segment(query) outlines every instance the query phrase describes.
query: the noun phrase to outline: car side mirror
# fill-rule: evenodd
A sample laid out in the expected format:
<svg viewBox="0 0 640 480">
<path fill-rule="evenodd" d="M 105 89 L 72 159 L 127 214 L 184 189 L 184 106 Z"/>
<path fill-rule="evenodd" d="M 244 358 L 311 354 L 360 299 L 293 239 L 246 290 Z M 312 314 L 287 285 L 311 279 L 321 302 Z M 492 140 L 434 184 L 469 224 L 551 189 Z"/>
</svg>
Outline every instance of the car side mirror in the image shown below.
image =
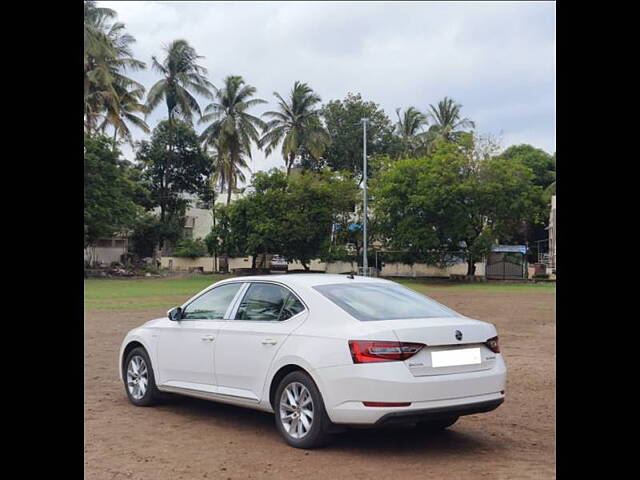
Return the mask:
<svg viewBox="0 0 640 480">
<path fill-rule="evenodd" d="M 167 317 L 172 321 L 177 321 L 181 320 L 182 316 L 182 308 L 180 307 L 174 307 L 167 312 Z"/>
</svg>

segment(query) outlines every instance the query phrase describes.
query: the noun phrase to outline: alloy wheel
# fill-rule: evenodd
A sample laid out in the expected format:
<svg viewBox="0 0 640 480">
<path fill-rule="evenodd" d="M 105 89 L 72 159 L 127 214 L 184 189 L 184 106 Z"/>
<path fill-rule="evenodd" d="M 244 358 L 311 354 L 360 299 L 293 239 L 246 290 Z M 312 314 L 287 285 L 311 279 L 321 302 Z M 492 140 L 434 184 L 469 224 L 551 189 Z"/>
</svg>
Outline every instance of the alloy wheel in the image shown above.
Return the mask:
<svg viewBox="0 0 640 480">
<path fill-rule="evenodd" d="M 135 355 L 130 359 L 127 371 L 127 385 L 130 395 L 136 400 L 143 398 L 147 390 L 148 384 L 148 371 L 146 363 L 143 357 L 139 355 Z"/>
<path fill-rule="evenodd" d="M 280 416 L 284 429 L 292 438 L 299 439 L 304 437 L 308 434 L 312 427 L 314 416 L 313 400 L 310 392 L 302 383 L 296 382 L 292 382 L 286 386 L 281 396 L 280 403 Z"/>
</svg>

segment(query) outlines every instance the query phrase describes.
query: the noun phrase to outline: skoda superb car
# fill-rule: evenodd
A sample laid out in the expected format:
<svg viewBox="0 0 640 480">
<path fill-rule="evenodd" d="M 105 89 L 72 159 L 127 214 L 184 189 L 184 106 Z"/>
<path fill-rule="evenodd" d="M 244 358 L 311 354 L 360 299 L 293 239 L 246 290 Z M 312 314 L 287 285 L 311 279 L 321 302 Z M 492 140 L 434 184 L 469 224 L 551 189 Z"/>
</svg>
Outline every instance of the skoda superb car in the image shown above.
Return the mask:
<svg viewBox="0 0 640 480">
<path fill-rule="evenodd" d="M 234 277 L 216 283 L 169 312 L 166 317 L 153 320 L 127 333 L 120 350 L 119 369 L 129 401 L 138 406 L 151 405 L 166 391 L 275 413 L 275 425 L 286 441 L 294 447 L 311 448 L 319 445 L 346 426 L 372 426 L 395 422 L 416 423 L 420 428 L 441 429 L 452 425 L 460 416 L 491 411 L 504 401 L 506 368 L 500 353 L 497 334 L 493 325 L 465 317 L 425 296 L 391 281 L 375 278 L 321 274 Z"/>
</svg>

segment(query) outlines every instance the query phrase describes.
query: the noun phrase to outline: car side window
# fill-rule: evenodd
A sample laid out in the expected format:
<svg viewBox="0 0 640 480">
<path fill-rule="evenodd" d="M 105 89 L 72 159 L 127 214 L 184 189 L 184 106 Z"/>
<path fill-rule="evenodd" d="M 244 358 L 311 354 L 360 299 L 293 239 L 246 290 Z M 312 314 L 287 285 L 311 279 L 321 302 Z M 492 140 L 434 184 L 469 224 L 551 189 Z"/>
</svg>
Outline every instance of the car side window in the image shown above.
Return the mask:
<svg viewBox="0 0 640 480">
<path fill-rule="evenodd" d="M 197 319 L 218 320 L 223 319 L 228 308 L 242 284 L 240 283 L 233 283 L 216 287 L 199 297 L 188 305 L 185 309 L 183 313 L 182 319 Z"/>
<path fill-rule="evenodd" d="M 280 321 L 288 319 L 304 310 L 303 304 L 287 289 L 278 285 L 265 283 L 252 283 L 245 294 L 240 304 L 235 318 L 239 320 Z"/>
</svg>

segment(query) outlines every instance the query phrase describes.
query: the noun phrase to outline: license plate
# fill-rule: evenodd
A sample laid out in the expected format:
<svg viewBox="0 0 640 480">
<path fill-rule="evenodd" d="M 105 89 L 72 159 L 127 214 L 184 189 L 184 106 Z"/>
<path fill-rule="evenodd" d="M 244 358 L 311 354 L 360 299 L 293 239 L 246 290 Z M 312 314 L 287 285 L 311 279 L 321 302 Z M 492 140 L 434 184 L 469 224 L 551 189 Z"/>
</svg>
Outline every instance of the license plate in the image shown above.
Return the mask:
<svg viewBox="0 0 640 480">
<path fill-rule="evenodd" d="M 480 348 L 469 348 L 467 349 L 460 349 L 436 351 L 431 352 L 431 357 L 432 367 L 443 367 L 467 365 L 480 364 L 481 362 Z"/>
</svg>

